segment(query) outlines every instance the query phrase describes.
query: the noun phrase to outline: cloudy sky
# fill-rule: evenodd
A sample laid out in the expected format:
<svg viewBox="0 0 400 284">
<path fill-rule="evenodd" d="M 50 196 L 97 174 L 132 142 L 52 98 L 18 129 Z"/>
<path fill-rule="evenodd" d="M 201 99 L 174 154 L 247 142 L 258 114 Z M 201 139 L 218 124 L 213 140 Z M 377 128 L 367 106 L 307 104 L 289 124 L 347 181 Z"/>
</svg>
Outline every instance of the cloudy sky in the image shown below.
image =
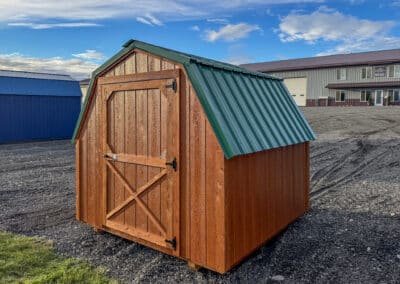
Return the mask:
<svg viewBox="0 0 400 284">
<path fill-rule="evenodd" d="M 66 1 L 46 0 L 0 0 L 0 69 L 6 69 L 66 73 L 80 79 L 88 76 L 92 70 L 120 49 L 125 41 L 132 38 L 199 55 L 236 64 L 251 62 L 266 61 L 330 54 L 356 52 L 380 49 L 400 48 L 400 0 L 373 1 L 363 0 L 336 1 L 322 0 L 212 0 L 195 1 L 187 0 L 70 0 Z"/>
</svg>

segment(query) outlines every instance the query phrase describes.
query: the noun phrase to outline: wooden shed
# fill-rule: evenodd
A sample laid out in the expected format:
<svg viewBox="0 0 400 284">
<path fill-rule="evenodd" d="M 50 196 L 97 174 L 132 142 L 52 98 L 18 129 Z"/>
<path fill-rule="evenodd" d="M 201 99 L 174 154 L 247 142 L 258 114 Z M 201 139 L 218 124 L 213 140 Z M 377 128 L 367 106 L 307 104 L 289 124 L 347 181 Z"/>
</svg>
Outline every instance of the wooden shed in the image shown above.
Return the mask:
<svg viewBox="0 0 400 284">
<path fill-rule="evenodd" d="M 123 49 L 93 73 L 88 92 L 73 138 L 76 145 L 76 218 L 96 228 L 123 237 L 186 260 L 192 265 L 204 267 L 222 273 L 226 272 L 304 213 L 309 209 L 309 141 L 315 139 L 314 134 L 280 79 L 227 64 L 133 40 L 124 43 Z"/>
</svg>

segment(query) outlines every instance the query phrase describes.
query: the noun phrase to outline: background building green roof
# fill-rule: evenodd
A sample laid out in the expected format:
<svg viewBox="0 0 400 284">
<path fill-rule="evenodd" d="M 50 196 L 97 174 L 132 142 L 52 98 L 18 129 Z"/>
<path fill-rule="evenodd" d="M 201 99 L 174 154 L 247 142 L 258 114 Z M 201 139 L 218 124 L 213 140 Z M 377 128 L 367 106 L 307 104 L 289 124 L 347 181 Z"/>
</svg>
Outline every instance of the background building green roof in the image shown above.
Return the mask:
<svg viewBox="0 0 400 284">
<path fill-rule="evenodd" d="M 135 40 L 130 40 L 123 45 L 123 49 L 94 71 L 92 77 L 81 113 L 76 126 L 72 141 L 74 142 L 78 132 L 87 103 L 97 75 L 112 65 L 120 58 L 134 49 L 138 49 L 183 65 L 187 74 L 227 159 L 236 156 L 304 142 L 314 140 L 316 136 L 284 85 L 282 80 L 266 74 L 248 70 L 237 66 L 164 48 Z"/>
</svg>

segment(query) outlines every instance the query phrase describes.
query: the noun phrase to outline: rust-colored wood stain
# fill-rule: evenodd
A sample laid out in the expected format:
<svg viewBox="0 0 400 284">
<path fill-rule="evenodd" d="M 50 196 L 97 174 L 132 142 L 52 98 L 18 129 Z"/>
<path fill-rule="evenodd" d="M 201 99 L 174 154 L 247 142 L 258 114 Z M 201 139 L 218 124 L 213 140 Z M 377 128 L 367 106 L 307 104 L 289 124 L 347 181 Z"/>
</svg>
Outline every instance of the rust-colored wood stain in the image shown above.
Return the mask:
<svg viewBox="0 0 400 284">
<path fill-rule="evenodd" d="M 226 272 L 308 210 L 309 166 L 308 142 L 226 159 L 209 122 L 182 66 L 139 50 L 134 50 L 97 77 L 84 119 L 78 133 L 76 145 L 76 218 L 94 227 L 143 244 L 166 253 L 188 260 L 190 264 L 207 268 L 222 273 Z M 177 169 L 165 164 L 176 158 Z M 177 83 L 177 90 L 168 87 L 175 79 Z M 176 248 L 172 242 L 175 237 Z"/>
</svg>

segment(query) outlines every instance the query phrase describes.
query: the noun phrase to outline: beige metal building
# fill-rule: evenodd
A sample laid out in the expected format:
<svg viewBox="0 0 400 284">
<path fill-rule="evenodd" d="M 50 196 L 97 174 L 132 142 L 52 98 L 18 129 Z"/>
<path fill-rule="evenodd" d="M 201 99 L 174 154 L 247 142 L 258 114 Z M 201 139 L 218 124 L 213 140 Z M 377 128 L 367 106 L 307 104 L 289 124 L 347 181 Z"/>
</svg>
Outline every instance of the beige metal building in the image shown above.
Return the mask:
<svg viewBox="0 0 400 284">
<path fill-rule="evenodd" d="M 400 49 L 325 56 L 269 62 L 249 64 L 241 65 L 246 68 L 270 74 L 284 79 L 286 85 L 293 98 L 299 106 L 360 106 L 373 105 L 377 106 L 392 105 L 400 105 Z"/>
<path fill-rule="evenodd" d="M 82 94 L 82 102 L 81 100 L 82 104 L 85 100 L 85 99 L 88 89 L 90 81 L 90 78 L 86 79 L 80 81 L 80 86 Z"/>
</svg>

